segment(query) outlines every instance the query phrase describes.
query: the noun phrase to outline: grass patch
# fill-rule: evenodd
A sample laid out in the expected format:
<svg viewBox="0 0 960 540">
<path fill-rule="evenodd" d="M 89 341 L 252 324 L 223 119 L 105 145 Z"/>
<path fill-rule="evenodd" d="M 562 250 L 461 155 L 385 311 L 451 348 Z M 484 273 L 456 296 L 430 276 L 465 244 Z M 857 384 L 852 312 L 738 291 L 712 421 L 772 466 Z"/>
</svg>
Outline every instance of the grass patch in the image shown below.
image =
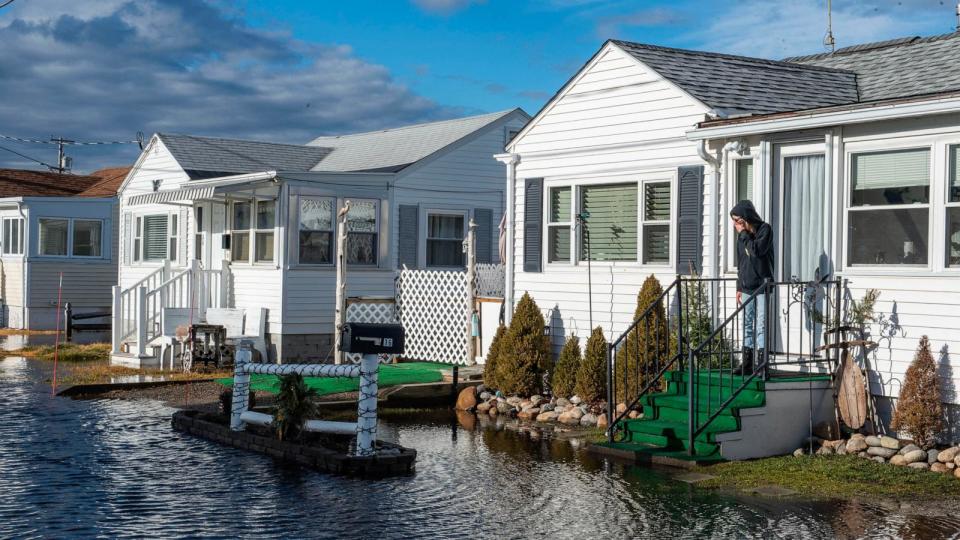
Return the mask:
<svg viewBox="0 0 960 540">
<path fill-rule="evenodd" d="M 809 497 L 846 498 L 850 497 L 940 500 L 950 497 L 960 497 L 960 480 L 950 475 L 878 463 L 860 457 L 835 455 L 831 456 L 787 456 L 748 461 L 728 462 L 711 466 L 695 468 L 696 472 L 713 475 L 717 478 L 699 483 L 702 487 L 744 489 L 775 485 L 791 489 Z"/>
<path fill-rule="evenodd" d="M 442 370 L 451 368 L 451 364 L 420 362 L 408 362 L 396 364 L 384 364 L 380 366 L 378 378 L 378 388 L 384 388 L 404 384 L 426 383 L 439 382 L 443 380 Z M 333 377 L 305 377 L 308 386 L 315 389 L 320 396 L 349 392 L 359 391 L 359 378 Z M 279 388 L 279 377 L 272 375 L 253 374 L 250 389 L 276 394 Z M 217 382 L 225 386 L 232 386 L 233 380 L 232 375 L 228 378 L 218 379 Z"/>
<path fill-rule="evenodd" d="M 106 343 L 78 344 L 66 343 L 59 346 L 58 361 L 69 362 L 85 362 L 108 361 L 110 356 L 110 344 Z M 18 350 L 1 352 L 3 356 L 19 356 L 50 361 L 54 360 L 54 345 L 40 345 L 38 346 L 28 346 Z"/>
<path fill-rule="evenodd" d="M 187 381 L 208 379 L 230 375 L 229 371 L 194 372 L 190 373 L 164 371 L 157 369 L 138 369 L 129 367 L 110 365 L 109 363 L 98 362 L 82 365 L 71 366 L 67 374 L 59 380 L 60 384 L 71 385 L 110 383 L 119 377 L 134 377 L 138 376 L 149 377 L 171 381 Z"/>
<path fill-rule="evenodd" d="M 0 328 L 0 336 L 17 336 L 24 335 L 22 336 L 39 335 L 54 335 L 58 332 L 55 330 L 30 330 L 22 329 L 4 328 Z"/>
</svg>

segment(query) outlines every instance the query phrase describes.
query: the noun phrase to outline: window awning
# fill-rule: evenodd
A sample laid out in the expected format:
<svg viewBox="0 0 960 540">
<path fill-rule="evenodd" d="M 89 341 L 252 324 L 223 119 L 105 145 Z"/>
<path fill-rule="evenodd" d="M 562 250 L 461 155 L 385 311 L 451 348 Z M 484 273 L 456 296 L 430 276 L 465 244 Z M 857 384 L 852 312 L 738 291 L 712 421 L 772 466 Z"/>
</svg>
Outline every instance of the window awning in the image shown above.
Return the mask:
<svg viewBox="0 0 960 540">
<path fill-rule="evenodd" d="M 224 189 L 244 184 L 253 185 L 273 180 L 277 177 L 275 172 L 270 172 L 240 175 L 200 181 L 191 181 L 187 186 L 176 189 L 162 190 L 133 196 L 127 202 L 127 206 L 135 206 L 155 204 L 166 204 L 180 202 L 190 202 L 199 200 L 212 199 L 216 194 L 231 190 Z"/>
</svg>

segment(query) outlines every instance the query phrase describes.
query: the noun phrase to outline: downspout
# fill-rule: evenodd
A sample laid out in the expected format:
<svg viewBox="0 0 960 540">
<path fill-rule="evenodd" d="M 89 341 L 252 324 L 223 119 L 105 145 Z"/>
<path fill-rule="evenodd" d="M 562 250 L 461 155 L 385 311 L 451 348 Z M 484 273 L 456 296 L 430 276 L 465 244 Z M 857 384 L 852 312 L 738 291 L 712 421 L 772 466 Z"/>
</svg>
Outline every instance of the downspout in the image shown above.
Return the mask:
<svg viewBox="0 0 960 540">
<path fill-rule="evenodd" d="M 514 306 L 514 288 L 515 262 L 514 258 L 515 240 L 515 200 L 516 178 L 516 167 L 520 160 L 520 155 L 512 153 L 496 155 L 495 158 L 507 165 L 506 208 L 506 247 L 505 251 L 506 261 L 501 261 L 505 264 L 504 323 L 509 326 L 512 317 Z"/>
<path fill-rule="evenodd" d="M 707 148 L 707 140 L 701 140 L 697 148 L 698 155 L 711 166 L 711 188 L 713 208 L 712 209 L 712 218 L 710 222 L 710 227 L 709 236 L 714 247 L 711 257 L 710 266 L 710 276 L 715 278 L 719 277 L 720 271 L 719 255 L 720 243 L 719 231 L 720 209 L 720 195 L 719 190 L 722 165 L 725 154 L 729 145 L 725 146 L 719 157 L 711 154 Z"/>
<path fill-rule="evenodd" d="M 27 258 L 30 247 L 30 240 L 28 232 L 30 228 L 29 223 L 23 211 L 23 205 L 22 201 L 17 201 L 17 210 L 23 222 L 21 226 L 21 231 L 23 235 L 23 247 L 21 255 L 21 292 L 22 296 L 21 309 L 21 326 L 25 329 L 29 329 L 29 325 L 26 319 L 27 315 L 27 300 L 29 297 L 29 285 L 30 281 L 27 277 Z"/>
</svg>

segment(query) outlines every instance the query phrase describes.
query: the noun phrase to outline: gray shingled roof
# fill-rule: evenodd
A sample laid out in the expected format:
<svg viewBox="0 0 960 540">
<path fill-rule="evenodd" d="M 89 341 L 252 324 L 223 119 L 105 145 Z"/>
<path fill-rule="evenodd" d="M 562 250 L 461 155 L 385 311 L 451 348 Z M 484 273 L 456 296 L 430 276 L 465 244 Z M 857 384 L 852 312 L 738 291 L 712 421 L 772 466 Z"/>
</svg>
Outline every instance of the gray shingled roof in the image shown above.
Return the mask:
<svg viewBox="0 0 960 540">
<path fill-rule="evenodd" d="M 516 111 L 520 111 L 525 116 L 522 110 L 513 109 L 482 115 L 348 135 L 319 137 L 307 144 L 332 148 L 333 152 L 312 169 L 316 171 L 397 171 L 426 157 L 476 131 Z"/>
<path fill-rule="evenodd" d="M 856 75 L 852 72 L 815 66 L 731 55 L 671 48 L 612 40 L 619 47 L 724 117 L 771 113 L 853 103 L 858 100 Z"/>
<path fill-rule="evenodd" d="M 808 65 L 845 69 L 856 73 L 861 101 L 871 101 L 898 98 L 960 90 L 960 31 L 949 34 L 924 38 L 912 37 L 842 48 L 831 53 L 789 58 L 784 61 Z"/>
<path fill-rule="evenodd" d="M 158 133 L 159 137 L 180 165 L 191 178 L 199 178 L 273 170 L 288 172 L 298 172 L 309 171 L 330 153 L 332 149 L 319 146 L 306 146 L 220 138 L 205 137 L 177 134 Z"/>
</svg>

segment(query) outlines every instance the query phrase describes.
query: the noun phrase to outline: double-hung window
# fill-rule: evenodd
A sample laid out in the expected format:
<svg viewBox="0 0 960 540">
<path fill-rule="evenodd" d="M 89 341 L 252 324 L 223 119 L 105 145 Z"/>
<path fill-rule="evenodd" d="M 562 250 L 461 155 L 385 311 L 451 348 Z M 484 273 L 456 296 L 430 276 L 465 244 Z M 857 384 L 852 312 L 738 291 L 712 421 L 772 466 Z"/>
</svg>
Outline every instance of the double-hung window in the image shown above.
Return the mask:
<svg viewBox="0 0 960 540">
<path fill-rule="evenodd" d="M 276 221 L 276 202 L 273 200 L 261 200 L 256 203 L 255 237 L 254 254 L 255 262 L 271 262 L 274 258 L 274 229 Z"/>
<path fill-rule="evenodd" d="M 465 224 L 465 215 L 461 213 L 437 213 L 427 212 L 426 263 L 427 267 L 461 267 L 465 265 L 465 259 L 463 251 L 463 243 Z"/>
<path fill-rule="evenodd" d="M 69 219 L 51 218 L 39 218 L 39 255 L 44 256 L 56 256 L 63 257 L 68 255 L 69 223 Z"/>
<path fill-rule="evenodd" d="M 3 227 L 3 236 L 2 251 L 3 255 L 23 255 L 23 218 L 4 218 L 2 223 Z"/>
<path fill-rule="evenodd" d="M 102 254 L 102 240 L 103 222 L 99 220 L 73 219 L 63 218 L 40 218 L 38 222 L 39 230 L 39 239 L 38 254 L 44 256 L 90 258 L 100 258 Z"/>
<path fill-rule="evenodd" d="M 733 188 L 733 200 L 729 203 L 730 209 L 741 200 L 753 200 L 754 161 L 751 157 L 750 159 L 740 159 L 736 160 L 735 174 L 735 182 Z M 735 231 L 729 219 L 727 221 L 732 241 L 729 243 L 732 248 L 732 255 L 733 267 L 737 268 L 739 254 L 736 244 L 736 238 Z"/>
<path fill-rule="evenodd" d="M 274 230 L 276 222 L 276 200 L 246 200 L 233 202 L 232 206 L 231 227 L 231 257 L 234 262 L 251 262 L 251 251 L 254 263 L 270 262 L 274 260 Z"/>
<path fill-rule="evenodd" d="M 930 207 L 930 148 L 909 149 L 859 153 L 851 155 L 851 165 L 848 216 L 847 261 L 849 265 L 926 265 L 928 261 L 928 239 Z"/>
<path fill-rule="evenodd" d="M 346 217 L 347 235 L 347 263 L 354 265 L 376 265 L 378 261 L 377 253 L 379 244 L 378 239 L 379 222 L 378 217 L 378 202 L 374 200 L 358 200 L 350 199 L 351 205 Z"/>
<path fill-rule="evenodd" d="M 250 237 L 251 215 L 253 203 L 249 201 L 235 201 L 232 206 L 231 235 L 231 260 L 235 262 L 249 262 L 250 258 Z"/>
<path fill-rule="evenodd" d="M 671 186 L 670 182 L 660 181 L 654 182 L 643 182 L 642 259 L 643 264 L 668 264 L 670 260 L 670 223 L 671 211 L 670 206 Z"/>
<path fill-rule="evenodd" d="M 580 208 L 585 217 L 585 226 L 581 227 L 579 259 L 597 261 L 637 261 L 638 195 L 637 183 L 609 185 L 586 185 L 580 187 Z"/>
<path fill-rule="evenodd" d="M 329 198 L 301 197 L 299 201 L 299 256 L 298 260 L 300 264 L 333 264 L 334 226 L 334 211 L 337 199 Z"/>
<path fill-rule="evenodd" d="M 151 215 L 136 216 L 135 221 L 133 248 L 133 260 L 140 262 L 158 262 L 168 258 L 172 261 L 177 260 L 177 232 L 178 228 L 177 215 L 173 214 L 157 214 Z"/>
<path fill-rule="evenodd" d="M 72 234 L 72 248 L 71 252 L 73 257 L 88 257 L 99 258 L 102 254 L 102 221 L 98 220 L 85 220 L 77 219 L 72 222 L 73 229 Z"/>
<path fill-rule="evenodd" d="M 547 225 L 548 229 L 547 234 L 548 246 L 547 253 L 549 262 L 570 262 L 571 254 L 571 242 L 573 225 L 572 204 L 572 186 L 566 186 L 549 188 L 549 204 Z"/>
<path fill-rule="evenodd" d="M 946 217 L 947 222 L 946 249 L 946 265 L 952 267 L 960 267 L 960 145 L 950 145 L 948 149 L 948 187 Z"/>
</svg>

